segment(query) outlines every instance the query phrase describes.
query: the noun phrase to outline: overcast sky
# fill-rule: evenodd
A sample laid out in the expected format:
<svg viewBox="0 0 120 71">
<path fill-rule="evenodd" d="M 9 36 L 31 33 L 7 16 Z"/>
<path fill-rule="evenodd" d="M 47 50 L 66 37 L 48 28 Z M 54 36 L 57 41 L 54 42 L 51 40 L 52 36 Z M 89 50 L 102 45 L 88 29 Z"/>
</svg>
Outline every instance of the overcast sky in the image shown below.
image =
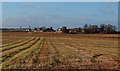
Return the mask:
<svg viewBox="0 0 120 71">
<path fill-rule="evenodd" d="M 51 26 L 55 29 L 60 28 L 63 26 L 67 26 L 68 28 L 81 27 L 85 24 L 98 24 L 96 25 L 105 24 L 114 24 L 112 25 L 118 26 L 118 3 L 116 2 L 12 2 L 6 2 L 2 3 L 2 18 L 3 20 L 2 27 L 10 27 L 8 28 L 16 27 L 16 28 L 20 26 L 25 27 L 31 26 L 32 28 L 37 27 L 41 27 L 43 26 L 47 27 Z"/>
</svg>

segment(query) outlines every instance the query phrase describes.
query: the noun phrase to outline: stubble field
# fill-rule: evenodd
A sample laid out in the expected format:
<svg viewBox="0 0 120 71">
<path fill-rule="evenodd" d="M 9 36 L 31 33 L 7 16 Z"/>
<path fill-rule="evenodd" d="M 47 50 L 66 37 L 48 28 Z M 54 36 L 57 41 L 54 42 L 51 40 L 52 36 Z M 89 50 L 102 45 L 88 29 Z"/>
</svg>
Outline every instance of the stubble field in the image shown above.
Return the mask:
<svg viewBox="0 0 120 71">
<path fill-rule="evenodd" d="M 119 51 L 118 39 L 120 38 L 118 34 L 69 34 L 53 33 L 27 32 L 4 32 L 3 31 L 1 41 L 2 39 L 2 46 L 1 44 L 2 50 L 0 53 L 1 55 L 2 53 L 2 68 L 5 69 L 47 69 L 117 69 L 119 68 L 119 64 L 118 53 L 119 55 L 118 49 Z"/>
</svg>

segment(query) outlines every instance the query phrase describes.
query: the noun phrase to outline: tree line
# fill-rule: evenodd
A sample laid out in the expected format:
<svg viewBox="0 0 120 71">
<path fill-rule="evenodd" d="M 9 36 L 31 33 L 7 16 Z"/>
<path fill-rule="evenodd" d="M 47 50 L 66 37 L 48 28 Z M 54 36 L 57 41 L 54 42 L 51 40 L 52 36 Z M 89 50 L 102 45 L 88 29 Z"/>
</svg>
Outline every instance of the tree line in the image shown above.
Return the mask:
<svg viewBox="0 0 120 71">
<path fill-rule="evenodd" d="M 100 26 L 96 25 L 91 25 L 85 24 L 83 27 L 83 28 L 85 31 L 85 33 L 90 34 L 98 33 L 107 34 L 114 34 L 119 33 L 115 30 L 117 30 L 116 26 L 109 24 L 105 25 L 107 24 L 101 24 Z"/>
</svg>

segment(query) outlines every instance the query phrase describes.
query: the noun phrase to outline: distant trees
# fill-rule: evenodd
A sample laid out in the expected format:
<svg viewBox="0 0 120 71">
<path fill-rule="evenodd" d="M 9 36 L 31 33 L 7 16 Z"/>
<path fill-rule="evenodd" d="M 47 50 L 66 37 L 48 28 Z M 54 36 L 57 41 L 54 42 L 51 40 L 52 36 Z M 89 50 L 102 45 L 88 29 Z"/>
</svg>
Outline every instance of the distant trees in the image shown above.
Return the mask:
<svg viewBox="0 0 120 71">
<path fill-rule="evenodd" d="M 89 34 L 102 33 L 111 34 L 115 34 L 116 32 L 117 27 L 116 29 L 116 27 L 110 24 L 106 25 L 105 24 L 101 24 L 99 28 L 98 25 L 89 25 L 85 24 L 83 28 L 85 31 L 85 33 Z"/>
<path fill-rule="evenodd" d="M 116 27 L 110 24 L 109 24 L 107 25 L 106 26 L 106 33 L 111 34 L 111 33 L 115 33 L 116 29 Z"/>
<path fill-rule="evenodd" d="M 106 25 L 105 24 L 101 24 L 100 27 L 101 30 L 99 31 L 102 33 L 107 33 L 109 34 L 114 33 L 112 34 L 116 33 L 117 28 L 114 26 L 110 24 Z"/>
<path fill-rule="evenodd" d="M 115 30 L 117 30 L 116 26 L 109 24 L 100 24 L 100 26 L 96 25 L 85 24 L 82 29 L 81 27 L 78 28 L 73 28 L 67 29 L 67 27 L 65 26 L 61 27 L 63 28 L 58 28 L 57 32 L 58 30 L 58 32 L 67 33 L 71 33 L 74 34 L 72 33 L 77 34 L 83 33 L 90 34 L 94 34 L 98 33 L 105 34 L 116 34 L 120 32 Z M 37 28 L 33 29 L 36 31 L 49 32 L 54 32 L 55 30 L 51 27 L 46 27 L 48 28 L 44 27 L 40 27 L 42 28 Z"/>
<path fill-rule="evenodd" d="M 83 27 L 83 29 L 84 29 L 86 33 L 90 34 L 91 29 L 89 28 L 91 27 L 87 25 L 89 24 L 85 24 Z"/>
<path fill-rule="evenodd" d="M 83 28 L 86 29 L 88 29 L 88 24 L 85 24 Z"/>
<path fill-rule="evenodd" d="M 104 33 L 105 31 L 106 24 L 105 26 L 105 24 L 101 24 L 100 27 L 100 33 Z"/>
<path fill-rule="evenodd" d="M 81 27 L 78 28 L 80 32 L 82 29 Z"/>
<path fill-rule="evenodd" d="M 96 25 L 89 25 L 85 24 L 83 29 L 84 29 L 86 33 L 90 34 L 95 33 L 99 33 L 99 27 Z"/>
<path fill-rule="evenodd" d="M 63 34 L 64 33 L 68 33 L 68 30 L 66 26 L 63 26 L 62 29 Z"/>
</svg>

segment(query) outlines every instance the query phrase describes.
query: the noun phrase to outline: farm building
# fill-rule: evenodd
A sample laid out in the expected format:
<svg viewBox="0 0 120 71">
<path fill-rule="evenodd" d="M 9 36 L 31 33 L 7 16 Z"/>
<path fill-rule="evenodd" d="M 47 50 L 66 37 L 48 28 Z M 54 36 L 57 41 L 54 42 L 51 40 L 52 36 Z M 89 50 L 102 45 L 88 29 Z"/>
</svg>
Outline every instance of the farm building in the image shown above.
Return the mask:
<svg viewBox="0 0 120 71">
<path fill-rule="evenodd" d="M 74 34 L 83 33 L 84 31 L 84 29 L 78 28 L 74 28 L 72 29 L 68 29 L 68 30 L 70 34 Z"/>
<path fill-rule="evenodd" d="M 63 28 L 58 28 L 57 31 L 59 33 L 68 33 L 68 30 L 66 26 L 61 27 Z"/>
<path fill-rule="evenodd" d="M 42 28 L 36 28 L 35 27 L 34 32 L 45 32 L 43 31 L 47 28 L 44 27 L 40 27 Z"/>
<path fill-rule="evenodd" d="M 62 29 L 62 33 L 68 33 L 68 30 L 66 26 L 63 26 Z"/>
<path fill-rule="evenodd" d="M 53 32 L 55 30 L 51 27 L 47 27 L 49 28 L 43 27 L 39 28 L 35 28 L 34 31 L 35 32 Z"/>
<path fill-rule="evenodd" d="M 45 29 L 44 32 L 54 32 L 54 29 L 51 27 L 49 27 Z"/>
<path fill-rule="evenodd" d="M 68 29 L 69 33 L 74 34 L 81 32 L 78 30 L 80 29 Z"/>
<path fill-rule="evenodd" d="M 58 28 L 57 31 L 58 33 L 62 33 L 62 29 L 60 28 Z"/>
<path fill-rule="evenodd" d="M 79 28 L 75 28 L 67 29 L 65 26 L 61 28 L 58 28 L 56 32 L 61 33 L 67 33 L 74 34 L 85 33 L 84 29 Z"/>
<path fill-rule="evenodd" d="M 82 28 L 81 33 L 85 33 L 85 30 L 83 29 Z"/>
</svg>

